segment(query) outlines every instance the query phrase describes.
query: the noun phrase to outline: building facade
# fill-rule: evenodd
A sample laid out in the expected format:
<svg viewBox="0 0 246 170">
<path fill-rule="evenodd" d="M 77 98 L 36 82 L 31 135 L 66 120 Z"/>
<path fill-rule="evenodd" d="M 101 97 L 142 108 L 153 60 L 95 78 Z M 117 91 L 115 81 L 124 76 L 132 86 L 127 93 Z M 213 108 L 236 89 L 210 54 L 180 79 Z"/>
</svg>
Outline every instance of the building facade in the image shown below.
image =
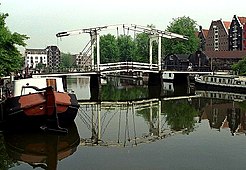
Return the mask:
<svg viewBox="0 0 246 170">
<path fill-rule="evenodd" d="M 230 25 L 230 22 L 225 22 L 220 19 L 221 20 L 213 21 L 212 20 L 210 27 L 208 31 L 208 34 L 206 40 L 205 51 L 228 51 L 229 47 L 228 40 L 228 29 Z"/>
<path fill-rule="evenodd" d="M 26 49 L 25 52 L 25 67 L 32 68 L 37 68 L 35 67 L 39 64 L 37 63 L 43 63 L 41 64 L 47 65 L 47 54 L 45 49 Z"/>
<path fill-rule="evenodd" d="M 47 62 L 47 66 L 52 69 L 58 69 L 60 65 L 61 61 L 61 53 L 58 47 L 56 46 L 48 46 L 47 48 L 46 46 L 47 58 L 48 58 Z"/>
<path fill-rule="evenodd" d="M 61 56 L 59 48 L 56 46 L 49 46 L 44 49 L 26 49 L 25 52 L 25 67 L 31 68 L 35 69 L 39 63 L 46 66 L 52 69 L 57 69 L 60 65 Z"/>
<path fill-rule="evenodd" d="M 246 17 L 237 17 L 235 14 L 232 19 L 232 21 L 230 25 L 229 34 L 229 50 L 232 51 L 242 50 L 246 50 Z"/>
<path fill-rule="evenodd" d="M 201 51 L 205 51 L 206 41 L 208 33 L 208 30 L 207 29 L 203 29 L 202 26 L 199 26 L 199 32 L 197 33 L 197 37 L 198 37 L 200 41 L 199 44 L 199 50 Z"/>
<path fill-rule="evenodd" d="M 76 63 L 77 67 L 85 69 L 90 66 L 91 66 L 92 62 L 91 57 L 90 55 L 83 54 L 79 53 L 81 54 L 76 55 Z"/>
<path fill-rule="evenodd" d="M 215 71 L 224 70 L 230 70 L 233 68 L 231 68 L 233 64 L 238 62 L 243 59 L 246 55 L 246 51 L 205 51 L 204 54 L 209 58 L 211 66 L 211 70 Z"/>
</svg>

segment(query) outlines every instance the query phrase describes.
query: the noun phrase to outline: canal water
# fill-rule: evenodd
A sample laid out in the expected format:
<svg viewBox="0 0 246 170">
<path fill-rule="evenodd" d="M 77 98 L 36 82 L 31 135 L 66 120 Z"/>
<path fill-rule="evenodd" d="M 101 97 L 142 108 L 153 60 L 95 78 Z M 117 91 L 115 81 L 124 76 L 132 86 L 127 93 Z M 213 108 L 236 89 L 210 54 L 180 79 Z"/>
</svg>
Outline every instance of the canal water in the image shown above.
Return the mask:
<svg viewBox="0 0 246 170">
<path fill-rule="evenodd" d="M 184 85 L 177 85 L 165 82 L 162 87 L 147 88 L 146 82 L 134 80 L 114 78 L 102 79 L 102 86 L 100 90 L 95 92 L 89 88 L 89 77 L 69 77 L 68 82 L 68 90 L 75 93 L 80 102 L 80 108 L 74 124 L 68 128 L 69 132 L 67 135 L 61 135 L 38 133 L 15 133 L 0 135 L 0 141 L 1 169 L 25 170 L 34 169 L 86 170 L 131 169 L 137 170 L 152 169 L 174 169 L 201 170 L 214 169 L 218 170 L 231 169 L 245 169 L 246 147 L 246 96 L 242 94 L 209 91 L 205 91 Z"/>
</svg>

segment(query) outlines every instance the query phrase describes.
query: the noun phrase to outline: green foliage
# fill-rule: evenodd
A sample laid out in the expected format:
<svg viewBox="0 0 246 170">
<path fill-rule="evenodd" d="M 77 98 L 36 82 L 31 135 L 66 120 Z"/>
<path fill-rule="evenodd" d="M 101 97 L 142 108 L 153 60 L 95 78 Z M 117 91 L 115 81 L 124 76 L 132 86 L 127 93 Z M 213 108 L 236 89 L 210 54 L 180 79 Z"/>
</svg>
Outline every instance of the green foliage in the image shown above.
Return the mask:
<svg viewBox="0 0 246 170">
<path fill-rule="evenodd" d="M 148 62 L 149 60 L 149 38 L 147 34 L 145 33 L 139 33 L 141 34 L 137 34 L 135 41 L 136 45 L 136 54 L 134 58 L 134 61 L 144 62 Z"/>
<path fill-rule="evenodd" d="M 120 61 L 133 61 L 133 60 L 135 53 L 135 44 L 131 36 L 127 35 L 122 35 L 120 36 L 119 36 L 117 40 L 118 44 L 119 52 L 119 57 Z"/>
<path fill-rule="evenodd" d="M 5 76 L 10 74 L 8 73 L 21 69 L 23 62 L 23 60 L 20 53 L 15 45 L 24 46 L 26 45 L 24 41 L 28 38 L 26 35 L 22 35 L 18 33 L 15 32 L 13 33 L 10 32 L 6 25 L 5 20 L 8 16 L 8 14 L 2 14 L 1 12 L 0 17 L 0 76 Z"/>
<path fill-rule="evenodd" d="M 6 170 L 14 166 L 14 161 L 11 159 L 10 158 L 7 153 L 4 143 L 4 138 L 2 134 L 0 134 L 0 167 L 1 167 L 0 169 L 2 170 Z"/>
<path fill-rule="evenodd" d="M 138 33 L 134 39 L 129 35 L 121 35 L 117 38 L 114 36 L 109 34 L 104 36 L 100 36 L 100 41 L 101 63 L 113 62 L 128 61 L 149 62 L 149 38 L 148 34 L 144 33 Z M 199 39 L 195 36 L 196 30 L 197 32 L 196 26 L 196 22 L 190 18 L 186 16 L 174 19 L 167 28 L 166 31 L 176 33 L 187 36 L 189 39 L 188 41 L 177 39 L 167 39 L 163 38 L 162 49 L 162 55 L 173 53 L 180 54 L 189 54 L 193 53 L 198 50 L 199 44 Z M 157 63 L 158 47 L 157 42 L 153 42 L 153 47 L 152 51 L 153 59 L 153 63 Z M 146 26 L 155 29 L 155 26 L 151 24 Z"/>
<path fill-rule="evenodd" d="M 101 94 L 102 100 L 120 101 L 121 100 L 135 100 L 141 98 L 147 98 L 148 94 L 148 89 L 145 87 L 141 87 L 133 86 L 129 88 L 118 88 L 112 83 L 114 83 L 113 81 L 109 81 L 107 84 L 102 86 Z"/>
<path fill-rule="evenodd" d="M 75 59 L 72 54 L 68 53 L 61 53 L 61 67 L 64 68 L 68 68 L 72 67 L 75 61 Z"/>
<path fill-rule="evenodd" d="M 197 31 L 196 26 L 196 21 L 195 21 L 188 17 L 182 16 L 184 17 L 181 17 L 173 19 L 173 20 L 167 28 L 166 31 L 167 31 L 179 34 L 184 35 L 188 37 L 188 40 L 172 39 L 164 39 L 165 54 L 189 54 L 193 53 L 198 50 L 199 44 L 199 39 L 196 37 L 195 32 Z"/>
<path fill-rule="evenodd" d="M 237 63 L 232 65 L 232 67 L 233 71 L 234 71 L 241 75 L 246 75 L 246 57 L 245 57 Z"/>
<path fill-rule="evenodd" d="M 107 34 L 100 37 L 100 51 L 101 63 L 115 62 L 119 61 L 119 50 L 116 38 L 112 35 L 111 34 Z"/>
<path fill-rule="evenodd" d="M 188 132 L 192 131 L 195 124 L 194 117 L 199 114 L 198 113 L 187 101 L 181 100 L 178 100 L 174 101 L 168 101 L 163 104 L 165 112 L 166 112 L 167 116 L 167 118 L 166 118 L 168 123 L 171 127 L 173 129 L 178 131 L 183 129 L 187 129 Z"/>
<path fill-rule="evenodd" d="M 37 69 L 40 71 L 45 69 L 46 65 L 42 63 L 38 63 L 36 66 L 36 70 Z"/>
</svg>

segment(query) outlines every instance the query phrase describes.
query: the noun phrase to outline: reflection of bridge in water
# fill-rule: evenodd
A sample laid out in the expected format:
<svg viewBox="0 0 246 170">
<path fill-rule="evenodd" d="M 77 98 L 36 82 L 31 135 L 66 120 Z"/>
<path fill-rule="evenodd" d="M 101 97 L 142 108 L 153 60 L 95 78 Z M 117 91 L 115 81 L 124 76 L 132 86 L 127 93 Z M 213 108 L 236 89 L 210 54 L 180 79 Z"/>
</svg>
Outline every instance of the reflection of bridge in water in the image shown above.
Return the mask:
<svg viewBox="0 0 246 170">
<path fill-rule="evenodd" d="M 105 146 L 136 146 L 142 143 L 148 143 L 156 141 L 173 135 L 178 133 L 182 133 L 186 131 L 186 128 L 176 131 L 170 128 L 166 119 L 168 117 L 163 113 L 162 106 L 162 102 L 172 100 L 176 100 L 187 99 L 187 102 L 200 96 L 184 96 L 180 97 L 172 97 L 159 99 L 155 98 L 151 99 L 130 101 L 112 101 L 92 102 L 86 101 L 78 103 L 81 105 L 80 110 L 78 114 L 79 119 L 81 120 L 84 127 L 84 132 L 87 127 L 89 131 L 86 138 L 81 139 L 81 145 L 92 146 L 96 145 Z"/>
</svg>

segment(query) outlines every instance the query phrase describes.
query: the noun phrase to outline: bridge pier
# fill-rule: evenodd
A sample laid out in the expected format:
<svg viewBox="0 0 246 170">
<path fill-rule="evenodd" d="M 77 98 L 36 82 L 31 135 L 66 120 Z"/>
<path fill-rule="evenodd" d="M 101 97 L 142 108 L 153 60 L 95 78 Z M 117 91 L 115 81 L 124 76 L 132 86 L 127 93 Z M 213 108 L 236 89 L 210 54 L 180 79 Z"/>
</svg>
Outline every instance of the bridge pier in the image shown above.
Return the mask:
<svg viewBox="0 0 246 170">
<path fill-rule="evenodd" d="M 160 72 L 158 73 L 149 73 L 148 85 L 151 86 L 155 86 L 162 85 L 163 81 L 162 77 L 162 73 Z"/>
<path fill-rule="evenodd" d="M 100 74 L 93 74 L 95 75 L 90 75 L 90 92 L 91 96 L 90 100 L 93 101 L 99 101 L 101 98 L 101 83 Z"/>
<path fill-rule="evenodd" d="M 160 72 L 158 73 L 149 73 L 148 86 L 149 97 L 152 98 L 160 98 L 163 94 L 163 82 L 162 73 Z"/>
</svg>

